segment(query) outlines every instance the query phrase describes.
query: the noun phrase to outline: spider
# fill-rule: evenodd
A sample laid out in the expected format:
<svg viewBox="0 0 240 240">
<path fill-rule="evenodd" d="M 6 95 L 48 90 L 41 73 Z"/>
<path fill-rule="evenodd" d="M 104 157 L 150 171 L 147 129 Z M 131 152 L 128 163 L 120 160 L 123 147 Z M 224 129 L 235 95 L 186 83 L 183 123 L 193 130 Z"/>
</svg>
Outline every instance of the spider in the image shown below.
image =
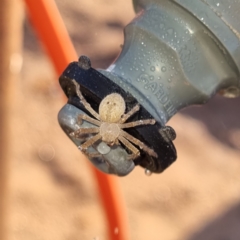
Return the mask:
<svg viewBox="0 0 240 240">
<path fill-rule="evenodd" d="M 82 120 L 89 122 L 97 127 L 81 128 L 75 131 L 70 133 L 70 136 L 77 137 L 83 134 L 91 134 L 95 133 L 97 134 L 91 137 L 81 145 L 78 148 L 85 153 L 88 148 L 93 145 L 96 141 L 101 140 L 110 146 L 121 143 L 128 149 L 133 153 L 129 155 L 129 159 L 134 159 L 140 156 L 140 151 L 134 145 L 138 146 L 150 155 L 154 157 L 158 157 L 154 150 L 145 145 L 145 144 L 122 129 L 143 125 L 155 124 L 155 119 L 148 119 L 125 123 L 127 119 L 137 112 L 140 108 L 139 104 L 135 105 L 130 111 L 125 114 L 126 106 L 125 102 L 122 96 L 117 93 L 113 93 L 108 95 L 100 102 L 99 109 L 99 113 L 96 112 L 85 99 L 80 90 L 80 86 L 74 79 L 73 82 L 76 88 L 76 93 L 80 100 L 80 101 L 84 106 L 96 119 L 92 118 L 87 115 L 83 114 L 78 115 L 78 123 L 82 124 Z"/>
</svg>

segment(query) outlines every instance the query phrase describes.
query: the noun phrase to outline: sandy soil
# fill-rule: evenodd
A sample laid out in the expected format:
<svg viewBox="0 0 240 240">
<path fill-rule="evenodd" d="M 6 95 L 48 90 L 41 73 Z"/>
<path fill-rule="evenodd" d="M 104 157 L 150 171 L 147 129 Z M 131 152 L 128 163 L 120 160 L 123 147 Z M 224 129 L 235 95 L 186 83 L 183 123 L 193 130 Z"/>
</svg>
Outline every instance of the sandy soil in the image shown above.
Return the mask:
<svg viewBox="0 0 240 240">
<path fill-rule="evenodd" d="M 61 90 L 55 81 L 57 77 L 52 66 L 44 52 L 27 20 L 24 26 L 24 36 L 23 67 L 20 80 L 16 84 L 14 108 L 12 112 L 11 153 L 9 230 L 10 240 L 106 240 L 105 221 L 92 176 L 86 161 L 82 159 L 77 148 L 72 144 L 59 127 L 57 120 L 58 111 L 64 104 Z M 239 109 L 240 99 L 230 100 L 216 97 L 203 107 L 191 107 L 176 115 L 169 123 L 176 131 L 178 135 L 175 144 L 178 151 L 178 161 L 162 174 L 146 176 L 143 169 L 138 167 L 129 176 L 119 179 L 126 202 L 132 240 L 240 240 L 240 114 Z M 86 54 L 91 58 L 95 68 L 106 68 L 118 54 L 123 38 L 122 29 L 134 16 L 131 1 L 109 0 L 58 0 L 57 3 L 79 55 Z"/>
</svg>

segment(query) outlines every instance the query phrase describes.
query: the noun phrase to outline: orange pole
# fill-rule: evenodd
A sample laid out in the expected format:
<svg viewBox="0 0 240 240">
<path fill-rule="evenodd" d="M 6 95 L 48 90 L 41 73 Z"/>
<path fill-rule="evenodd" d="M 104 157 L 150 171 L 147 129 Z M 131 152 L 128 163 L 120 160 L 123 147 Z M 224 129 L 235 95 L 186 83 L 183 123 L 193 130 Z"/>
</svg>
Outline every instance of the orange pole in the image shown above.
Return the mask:
<svg viewBox="0 0 240 240">
<path fill-rule="evenodd" d="M 26 4 L 30 18 L 44 46 L 55 67 L 57 74 L 60 75 L 70 62 L 74 61 L 78 58 L 68 34 L 62 19 L 55 3 L 53 0 L 24 0 Z M 100 196 L 107 220 L 108 224 L 108 234 L 110 240 L 128 240 L 129 236 L 126 212 L 122 196 L 119 190 L 119 184 L 116 177 L 104 174 L 99 171 L 94 167 L 90 165 L 98 186 Z"/>
<path fill-rule="evenodd" d="M 12 24 L 8 25 L 10 19 L 11 13 L 13 6 L 12 1 L 6 0 L 0 2 L 0 49 L 1 53 L 0 60 L 0 115 L 0 239 L 7 239 L 7 216 L 8 188 L 8 181 L 9 171 L 8 167 L 9 163 L 9 123 L 9 92 L 10 85 L 9 83 L 12 75 L 9 68 L 12 51 L 12 46 L 9 42 L 13 36 L 12 33 Z"/>
<path fill-rule="evenodd" d="M 19 76 L 19 71 L 21 67 L 22 34 L 23 14 L 22 3 L 18 0 L 1 0 L 0 3 L 0 239 L 3 240 L 9 239 L 9 204 L 11 200 L 9 195 L 10 191 L 9 178 L 11 168 L 10 167 L 10 163 L 12 155 L 11 153 L 12 149 L 11 138 L 13 135 L 12 133 L 11 120 L 13 108 L 15 101 L 15 83 Z"/>
</svg>

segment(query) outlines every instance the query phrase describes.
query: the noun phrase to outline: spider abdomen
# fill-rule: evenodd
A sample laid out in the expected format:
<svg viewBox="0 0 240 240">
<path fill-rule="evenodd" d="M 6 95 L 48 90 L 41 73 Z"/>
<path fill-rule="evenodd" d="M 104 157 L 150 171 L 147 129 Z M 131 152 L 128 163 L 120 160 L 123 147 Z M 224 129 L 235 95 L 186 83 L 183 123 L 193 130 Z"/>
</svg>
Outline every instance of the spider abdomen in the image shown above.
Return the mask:
<svg viewBox="0 0 240 240">
<path fill-rule="evenodd" d="M 109 144 L 114 144 L 116 140 L 117 140 L 121 130 L 117 123 L 109 123 L 105 122 L 101 124 L 100 129 L 100 134 L 102 138 L 103 141 Z"/>
<path fill-rule="evenodd" d="M 101 102 L 99 106 L 99 112 L 100 118 L 102 122 L 106 122 L 115 123 L 119 121 L 124 113 L 126 108 L 125 102 L 123 98 L 120 94 L 116 93 L 112 93 L 112 94 L 107 95 Z"/>
</svg>

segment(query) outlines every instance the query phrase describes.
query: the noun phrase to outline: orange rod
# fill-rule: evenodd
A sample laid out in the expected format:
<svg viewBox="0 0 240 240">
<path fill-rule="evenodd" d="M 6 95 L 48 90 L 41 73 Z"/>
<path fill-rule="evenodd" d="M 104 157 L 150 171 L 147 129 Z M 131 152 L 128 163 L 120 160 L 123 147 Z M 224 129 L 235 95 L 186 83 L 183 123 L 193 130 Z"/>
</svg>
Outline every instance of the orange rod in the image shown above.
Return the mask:
<svg viewBox="0 0 240 240">
<path fill-rule="evenodd" d="M 75 51 L 55 2 L 52 0 L 24 0 L 26 4 L 30 18 L 45 48 L 55 67 L 57 73 L 59 76 L 69 63 L 77 59 L 77 55 Z M 99 171 L 94 167 L 90 165 L 98 186 L 100 196 L 107 220 L 108 224 L 108 234 L 110 240 L 129 240 L 129 234 L 127 222 L 127 217 L 123 199 L 119 190 L 119 183 L 115 177 L 104 174 Z"/>
<path fill-rule="evenodd" d="M 30 18 L 31 21 L 34 26 L 36 31 L 53 63 L 55 68 L 58 75 L 60 75 L 69 63 L 77 59 L 77 55 L 75 50 L 70 40 L 69 36 L 65 27 L 62 19 L 55 3 L 53 0 L 25 0 Z"/>
</svg>

